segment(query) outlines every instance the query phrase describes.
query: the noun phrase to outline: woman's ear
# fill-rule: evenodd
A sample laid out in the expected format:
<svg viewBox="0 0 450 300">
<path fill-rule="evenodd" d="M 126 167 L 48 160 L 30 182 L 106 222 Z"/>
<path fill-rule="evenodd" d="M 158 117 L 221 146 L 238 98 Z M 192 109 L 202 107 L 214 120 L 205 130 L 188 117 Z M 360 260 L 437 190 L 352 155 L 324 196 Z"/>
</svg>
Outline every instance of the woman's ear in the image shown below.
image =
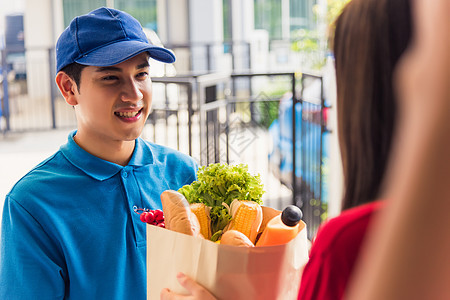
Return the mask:
<svg viewBox="0 0 450 300">
<path fill-rule="evenodd" d="M 73 79 L 68 75 L 64 72 L 58 72 L 55 79 L 57 85 L 63 97 L 64 97 L 66 102 L 70 105 L 74 106 L 78 104 L 76 95 L 78 94 L 78 89 L 77 85 Z"/>
</svg>

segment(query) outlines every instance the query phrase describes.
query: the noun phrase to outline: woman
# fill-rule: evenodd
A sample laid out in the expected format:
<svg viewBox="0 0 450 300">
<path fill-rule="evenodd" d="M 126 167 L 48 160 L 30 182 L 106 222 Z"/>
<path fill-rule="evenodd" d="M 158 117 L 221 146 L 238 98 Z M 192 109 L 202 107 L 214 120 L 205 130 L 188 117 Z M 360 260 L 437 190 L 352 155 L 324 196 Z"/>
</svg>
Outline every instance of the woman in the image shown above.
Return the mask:
<svg viewBox="0 0 450 300">
<path fill-rule="evenodd" d="M 336 65 L 338 127 L 344 175 L 344 183 L 343 214 L 329 221 L 320 229 L 311 249 L 310 259 L 304 270 L 298 299 L 341 299 L 344 293 L 360 248 L 373 215 L 382 206 L 382 202 L 373 201 L 381 197 L 380 193 L 392 142 L 397 113 L 393 79 L 395 66 L 408 45 L 411 34 L 410 0 L 352 0 L 345 8 L 337 21 L 333 45 Z M 163 299 L 214 299 L 212 295 L 187 277 L 180 275 L 179 280 L 194 296 L 177 296 L 167 290 L 162 292 Z"/>
<path fill-rule="evenodd" d="M 397 112 L 397 101 L 395 96 L 393 76 L 396 65 L 409 43 L 411 32 L 410 0 L 352 0 L 345 8 L 337 20 L 333 46 L 336 68 L 338 129 L 344 176 L 343 214 L 330 220 L 321 227 L 312 246 L 309 261 L 304 270 L 298 299 L 342 299 L 372 217 L 384 205 L 379 201 L 373 201 L 383 197 L 380 193 L 392 144 Z"/>
<path fill-rule="evenodd" d="M 401 119 L 398 128 L 398 137 L 393 153 L 386 182 L 389 209 L 383 211 L 369 233 L 367 245 L 361 255 L 370 259 L 360 260 L 347 294 L 349 300 L 396 299 L 412 299 L 445 300 L 450 299 L 450 232 L 450 161 L 447 156 L 450 151 L 450 119 L 448 115 L 450 111 L 450 0 L 416 0 L 414 4 L 415 30 L 413 43 L 402 61 L 398 71 Z"/>
</svg>

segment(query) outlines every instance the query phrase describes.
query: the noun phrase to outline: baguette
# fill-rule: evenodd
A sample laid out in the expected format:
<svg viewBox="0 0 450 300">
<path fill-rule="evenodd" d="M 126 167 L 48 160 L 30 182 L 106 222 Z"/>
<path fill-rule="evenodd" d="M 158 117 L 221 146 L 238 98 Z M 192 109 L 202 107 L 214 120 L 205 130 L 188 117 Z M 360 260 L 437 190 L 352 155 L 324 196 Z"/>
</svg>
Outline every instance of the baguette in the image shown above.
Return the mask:
<svg viewBox="0 0 450 300">
<path fill-rule="evenodd" d="M 200 225 L 198 220 L 195 214 L 191 210 L 189 204 L 185 198 L 182 194 L 176 191 L 172 190 L 165 190 L 161 195 L 161 199 L 165 220 L 165 226 L 167 229 L 193 236 L 200 237 Z"/>
</svg>

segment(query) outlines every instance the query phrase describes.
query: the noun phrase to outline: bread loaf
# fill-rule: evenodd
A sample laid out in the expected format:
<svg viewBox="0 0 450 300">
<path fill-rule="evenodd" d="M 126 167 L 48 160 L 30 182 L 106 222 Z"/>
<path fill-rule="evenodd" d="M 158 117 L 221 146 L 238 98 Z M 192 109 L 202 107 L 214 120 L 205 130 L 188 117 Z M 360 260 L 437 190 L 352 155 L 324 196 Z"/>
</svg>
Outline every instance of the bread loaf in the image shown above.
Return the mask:
<svg viewBox="0 0 450 300">
<path fill-rule="evenodd" d="M 167 229 L 186 234 L 193 236 L 200 236 L 200 225 L 198 220 L 194 213 L 193 214 L 191 210 L 189 204 L 185 198 L 182 194 L 176 191 L 172 190 L 165 190 L 161 195 L 161 199 L 165 220 L 165 226 Z"/>
<path fill-rule="evenodd" d="M 230 245 L 244 247 L 253 247 L 254 245 L 246 235 L 239 231 L 235 230 L 227 230 L 222 236 L 220 242 L 221 245 Z"/>
</svg>

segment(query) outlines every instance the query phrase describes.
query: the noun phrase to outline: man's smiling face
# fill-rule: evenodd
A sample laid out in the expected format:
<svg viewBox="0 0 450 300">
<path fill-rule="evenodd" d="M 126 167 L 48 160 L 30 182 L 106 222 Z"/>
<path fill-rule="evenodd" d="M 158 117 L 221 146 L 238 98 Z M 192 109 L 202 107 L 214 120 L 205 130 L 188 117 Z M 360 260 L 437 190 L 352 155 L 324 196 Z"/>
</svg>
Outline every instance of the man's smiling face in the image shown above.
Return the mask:
<svg viewBox="0 0 450 300">
<path fill-rule="evenodd" d="M 152 84 L 149 73 L 148 53 L 142 53 L 114 66 L 105 67 L 87 66 L 82 70 L 79 91 L 76 95 L 77 104 L 75 107 L 78 125 L 77 138 L 81 138 L 85 141 L 94 139 L 98 142 L 110 143 L 116 141 L 131 141 L 140 136 L 151 109 L 152 97 Z"/>
</svg>

